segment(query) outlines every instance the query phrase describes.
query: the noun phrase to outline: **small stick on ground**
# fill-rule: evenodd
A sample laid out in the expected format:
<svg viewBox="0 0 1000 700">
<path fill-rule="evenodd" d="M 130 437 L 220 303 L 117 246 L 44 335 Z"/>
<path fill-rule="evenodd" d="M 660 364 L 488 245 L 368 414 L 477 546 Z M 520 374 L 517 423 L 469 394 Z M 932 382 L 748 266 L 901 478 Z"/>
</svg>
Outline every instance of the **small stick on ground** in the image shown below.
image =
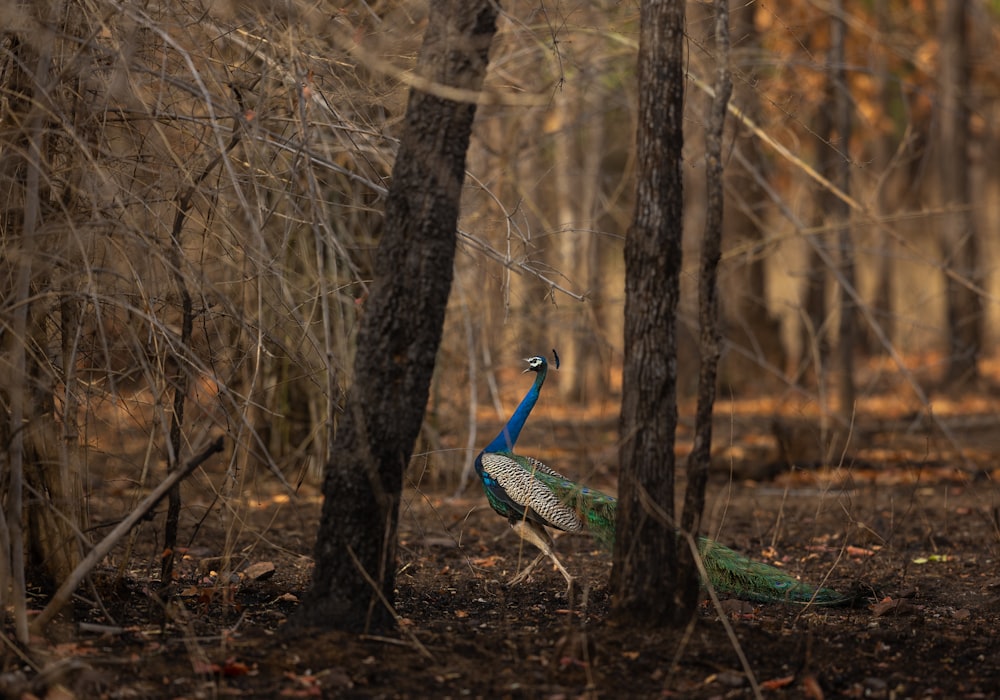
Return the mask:
<svg viewBox="0 0 1000 700">
<path fill-rule="evenodd" d="M 30 631 L 35 634 L 40 634 L 51 620 L 70 599 L 73 593 L 82 581 L 122 538 L 162 500 L 173 487 L 214 454 L 223 450 L 224 438 L 220 436 L 181 469 L 170 474 L 124 519 L 93 548 L 58 589 L 48 604 L 30 625 Z"/>
</svg>

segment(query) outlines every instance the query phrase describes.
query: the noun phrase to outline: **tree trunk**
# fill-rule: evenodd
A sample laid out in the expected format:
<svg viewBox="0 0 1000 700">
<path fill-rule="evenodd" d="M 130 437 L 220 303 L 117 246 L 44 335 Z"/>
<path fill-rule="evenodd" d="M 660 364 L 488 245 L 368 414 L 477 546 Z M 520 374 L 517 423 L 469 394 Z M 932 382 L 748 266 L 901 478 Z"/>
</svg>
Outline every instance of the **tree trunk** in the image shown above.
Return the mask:
<svg viewBox="0 0 1000 700">
<path fill-rule="evenodd" d="M 82 487 L 75 447 L 77 438 L 72 357 L 68 337 L 52 330 L 51 321 L 59 309 L 64 333 L 76 333 L 77 302 L 70 281 L 75 273 L 70 244 L 54 232 L 61 231 L 68 237 L 71 232 L 57 219 L 63 211 L 53 205 L 51 135 L 54 131 L 51 105 L 59 104 L 62 77 L 53 46 L 56 29 L 48 36 L 40 29 L 38 34 L 27 37 L 15 33 L 9 34 L 0 73 L 9 125 L 6 149 L 0 149 L 0 188 L 6 193 L 0 208 L 0 245 L 7 254 L 0 259 L 1 296 L 7 303 L 0 326 L 9 329 L 0 340 L 0 469 L 3 492 L 0 496 L 0 550 L 5 561 L 0 567 L 0 602 L 14 608 L 15 637 L 26 643 L 25 582 L 44 589 L 54 588 L 73 570 L 80 558 Z M 66 28 L 69 15 L 43 4 L 37 8 L 39 26 Z M 66 394 L 62 414 L 58 414 L 55 393 L 60 385 Z M 62 369 L 48 359 L 60 355 L 66 364 Z"/>
<path fill-rule="evenodd" d="M 759 138 L 739 122 L 733 122 L 733 146 L 742 156 L 727 162 L 724 175 L 726 186 L 726 215 L 723 223 L 725 236 L 732 246 L 745 242 L 746 257 L 726 272 L 728 284 L 724 284 L 722 313 L 727 343 L 734 347 L 722 360 L 720 375 L 725 385 L 738 389 L 749 384 L 755 384 L 773 368 L 776 374 L 786 367 L 786 354 L 782 343 L 780 319 L 769 310 L 767 300 L 766 224 L 762 207 L 769 199 L 760 184 L 760 176 L 767 178 L 768 160 L 763 153 Z M 733 52 L 733 63 L 750 78 L 734 84 L 735 103 L 754 123 L 763 124 L 759 93 L 755 86 L 758 59 L 763 50 L 753 17 L 758 5 L 733 2 L 731 15 L 732 35 L 739 38 L 739 49 Z"/>
<path fill-rule="evenodd" d="M 415 89 L 411 93 L 386 206 L 384 233 L 375 260 L 375 276 L 360 322 L 354 379 L 339 426 L 323 486 L 325 498 L 315 551 L 316 563 L 312 587 L 294 621 L 356 632 L 385 629 L 392 626 L 398 511 L 403 475 L 423 420 L 453 272 L 457 223 L 466 156 L 476 105 L 471 102 L 459 102 Z M 417 72 L 434 86 L 451 86 L 477 92 L 482 86 L 499 8 L 493 0 L 433 0 Z"/>
<path fill-rule="evenodd" d="M 855 286 L 854 255 L 850 224 L 850 206 L 839 197 L 831 197 L 829 213 L 837 232 L 841 278 L 839 286 L 840 316 L 837 338 L 837 349 L 839 412 L 845 423 L 849 423 L 855 407 L 854 360 L 857 332 L 856 309 L 850 292 Z M 851 164 L 849 154 L 852 125 L 851 114 L 851 101 L 846 80 L 845 55 L 846 27 L 843 17 L 843 8 L 841 0 L 834 0 L 831 18 L 831 51 L 828 63 L 830 85 L 833 99 L 834 127 L 840 148 L 829 175 L 832 182 L 844 193 L 850 193 Z"/>
<path fill-rule="evenodd" d="M 565 316 L 570 328 L 558 340 L 558 348 L 562 361 L 561 378 L 556 387 L 562 404 L 583 404 L 607 391 L 601 370 L 600 341 L 601 327 L 597 318 L 600 290 L 595 284 L 600 278 L 596 236 L 600 189 L 603 146 L 603 122 L 593 116 L 601 112 L 593 90 L 589 94 L 564 87 L 554 98 L 550 122 L 556 129 L 552 137 L 553 162 L 552 169 L 557 217 L 555 227 L 559 232 L 559 244 L 550 257 L 552 267 L 567 277 L 574 288 L 589 295 L 587 302 L 591 307 L 568 306 Z M 584 85 L 595 79 L 591 76 L 584 75 Z"/>
<path fill-rule="evenodd" d="M 816 385 L 824 396 L 830 344 L 827 330 L 828 312 L 826 297 L 827 274 L 821 254 L 814 247 L 827 245 L 823 237 L 817 237 L 814 244 L 808 245 L 806 279 L 803 304 L 805 325 L 802 329 L 802 350 L 798 362 L 796 382 L 804 378 L 811 365 Z M 816 112 L 813 130 L 822 153 L 818 157 L 821 170 L 824 174 L 829 173 L 828 159 L 832 157 L 823 146 L 831 138 L 833 126 L 827 107 L 828 101 L 824 101 L 823 106 Z M 825 190 L 818 194 L 816 205 L 812 211 L 810 225 L 821 228 L 825 222 L 825 212 L 830 203 L 831 196 Z"/>
<path fill-rule="evenodd" d="M 685 10 L 684 0 L 644 0 L 641 5 L 638 79 L 640 87 L 637 144 L 637 186 L 634 219 L 625 243 L 625 327 L 620 459 L 621 463 L 617 531 L 611 582 L 616 616 L 625 623 L 641 626 L 660 626 L 686 622 L 689 614 L 678 597 L 677 541 L 673 497 L 675 427 L 676 423 L 677 333 L 676 316 L 681 268 L 683 221 L 682 149 L 683 145 Z"/>
<path fill-rule="evenodd" d="M 966 0 L 948 0 L 944 14 L 941 39 L 939 125 L 938 151 L 942 198 L 946 213 L 941 223 L 941 248 L 946 271 L 946 300 L 948 352 L 948 364 L 945 381 L 949 384 L 974 380 L 978 373 L 978 357 L 982 347 L 982 301 L 976 289 L 981 285 L 978 267 L 979 245 L 971 207 L 970 164 L 968 151 L 969 131 L 969 64 L 966 22 Z"/>
<path fill-rule="evenodd" d="M 722 151 L 727 109 L 733 86 L 730 69 L 729 0 L 715 0 L 715 57 L 717 72 L 713 99 L 706 128 L 706 213 L 699 274 L 700 369 L 694 443 L 687 464 L 687 484 L 681 521 L 681 533 L 695 537 L 699 536 L 711 456 L 713 416 L 720 351 L 718 267 L 721 256 L 724 204 L 723 166 Z M 674 615 L 679 620 L 683 612 L 688 613 L 685 622 L 696 612 L 699 594 L 699 580 L 692 547 L 681 546 L 678 556 L 678 572 L 677 587 L 682 609 Z"/>
<path fill-rule="evenodd" d="M 893 262 L 896 256 L 894 239 L 882 226 L 873 231 L 879 253 L 876 282 L 872 304 L 872 315 L 877 321 L 884 336 L 894 342 L 896 338 L 895 328 L 896 324 L 892 286 L 895 269 Z M 889 69 L 887 55 L 880 53 L 872 57 L 872 74 L 877 84 L 876 103 L 884 105 L 890 105 L 894 97 L 894 91 L 898 90 L 897 84 Z M 894 147 L 894 139 L 891 131 L 880 129 L 869 139 L 871 152 L 869 156 L 875 165 L 874 171 L 881 174 L 890 166 Z M 867 355 L 879 354 L 886 355 L 888 350 L 880 341 L 877 333 L 866 323 L 859 327 L 858 347 Z M 886 36 L 892 29 L 894 20 L 890 16 L 889 0 L 875 0 L 873 6 L 878 32 Z M 885 183 L 878 188 L 876 198 L 873 202 L 876 219 L 880 219 L 888 212 L 893 210 Z"/>
</svg>

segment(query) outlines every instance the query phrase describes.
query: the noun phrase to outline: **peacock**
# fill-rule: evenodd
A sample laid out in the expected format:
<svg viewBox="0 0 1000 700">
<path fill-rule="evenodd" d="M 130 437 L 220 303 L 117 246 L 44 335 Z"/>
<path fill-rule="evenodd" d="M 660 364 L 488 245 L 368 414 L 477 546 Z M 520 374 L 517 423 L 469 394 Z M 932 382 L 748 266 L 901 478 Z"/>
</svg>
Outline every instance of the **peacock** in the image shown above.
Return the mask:
<svg viewBox="0 0 1000 700">
<path fill-rule="evenodd" d="M 529 415 L 537 401 L 548 370 L 548 361 L 542 356 L 527 358 L 526 372 L 535 372 L 534 382 L 504 427 L 476 458 L 475 465 L 491 507 L 508 522 L 521 538 L 535 545 L 540 551 L 537 557 L 509 582 L 514 585 L 524 580 L 541 560 L 547 556 L 571 587 L 575 580 L 555 555 L 553 539 L 547 531 L 549 527 L 564 531 L 588 533 L 603 548 L 612 549 L 615 534 L 616 501 L 614 497 L 572 481 L 536 459 L 514 453 L 514 446 Z M 772 566 L 757 562 L 708 538 L 700 537 L 699 550 L 711 586 L 720 594 L 757 602 L 810 603 L 816 605 L 847 604 L 852 599 L 831 589 L 813 587 Z M 555 368 L 560 365 L 555 353 Z"/>
</svg>

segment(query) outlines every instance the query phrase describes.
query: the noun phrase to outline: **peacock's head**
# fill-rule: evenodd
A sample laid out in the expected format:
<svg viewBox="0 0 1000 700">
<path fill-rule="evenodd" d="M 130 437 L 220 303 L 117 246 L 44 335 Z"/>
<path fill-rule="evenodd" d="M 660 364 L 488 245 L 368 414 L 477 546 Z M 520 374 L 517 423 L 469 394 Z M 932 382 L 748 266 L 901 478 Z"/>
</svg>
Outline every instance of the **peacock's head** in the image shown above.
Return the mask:
<svg viewBox="0 0 1000 700">
<path fill-rule="evenodd" d="M 535 356 L 524 360 L 528 363 L 528 367 L 524 371 L 524 373 L 531 372 L 541 372 L 547 369 L 548 364 L 546 358 L 542 356 Z M 554 348 L 553 350 L 555 368 L 558 369 L 560 364 L 559 357 Z"/>
<path fill-rule="evenodd" d="M 527 368 L 524 371 L 524 373 L 531 372 L 541 372 L 547 368 L 547 360 L 541 356 L 534 356 L 525 360 L 528 364 Z"/>
</svg>

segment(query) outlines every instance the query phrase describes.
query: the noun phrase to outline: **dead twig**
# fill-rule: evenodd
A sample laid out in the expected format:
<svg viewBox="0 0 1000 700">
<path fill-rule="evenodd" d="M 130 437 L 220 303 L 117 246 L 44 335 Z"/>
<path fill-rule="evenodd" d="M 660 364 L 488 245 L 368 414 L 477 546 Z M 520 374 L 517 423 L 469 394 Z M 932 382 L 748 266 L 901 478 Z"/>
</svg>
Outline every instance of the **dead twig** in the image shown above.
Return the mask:
<svg viewBox="0 0 1000 700">
<path fill-rule="evenodd" d="M 30 631 L 35 634 L 40 634 L 51 620 L 70 599 L 73 593 L 82 581 L 119 541 L 163 499 L 173 487 L 214 454 L 222 451 L 224 446 L 224 438 L 220 436 L 182 468 L 169 474 L 138 506 L 95 546 L 57 590 L 48 604 L 30 625 Z"/>
<path fill-rule="evenodd" d="M 401 618 L 393 606 L 386 598 L 380 587 L 373 577 L 366 571 L 352 548 L 348 547 L 347 552 L 360 574 L 372 588 L 381 603 L 395 620 L 398 627 L 410 640 L 409 644 L 400 639 L 399 644 L 410 646 L 423 656 L 433 660 L 433 656 L 429 651 L 419 640 L 413 632 L 401 624 Z M 363 635 L 374 640 L 377 637 L 370 635 Z M 387 638 L 381 636 L 380 641 L 385 641 Z"/>
</svg>

